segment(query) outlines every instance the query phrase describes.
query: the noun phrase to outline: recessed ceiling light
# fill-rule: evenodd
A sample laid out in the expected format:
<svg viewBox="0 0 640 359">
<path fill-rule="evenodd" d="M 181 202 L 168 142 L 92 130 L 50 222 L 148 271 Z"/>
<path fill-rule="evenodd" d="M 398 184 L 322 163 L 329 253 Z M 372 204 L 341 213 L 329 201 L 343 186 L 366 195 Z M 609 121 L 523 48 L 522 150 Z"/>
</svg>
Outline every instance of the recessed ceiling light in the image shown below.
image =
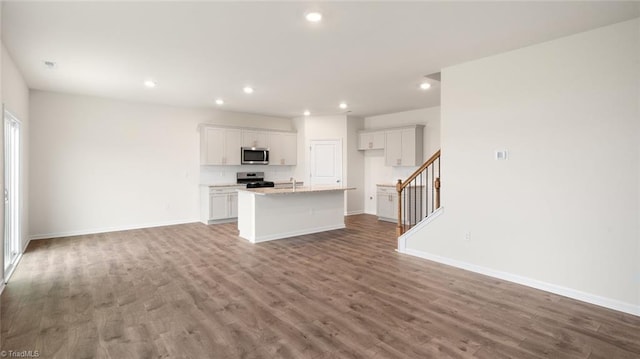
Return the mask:
<svg viewBox="0 0 640 359">
<path fill-rule="evenodd" d="M 431 84 L 427 82 L 424 82 L 420 84 L 420 89 L 425 90 L 429 89 L 431 86 Z"/>
<path fill-rule="evenodd" d="M 225 102 L 221 99 L 219 98 L 215 100 L 215 103 L 218 105 L 223 105 L 224 103 Z"/>
<path fill-rule="evenodd" d="M 249 86 L 245 86 L 243 89 L 243 91 L 247 94 L 251 94 L 255 91 L 254 90 L 253 88 Z"/>
<path fill-rule="evenodd" d="M 306 20 L 310 22 L 316 23 L 321 21 L 322 19 L 322 14 L 318 12 L 310 12 L 305 15 Z"/>
<path fill-rule="evenodd" d="M 310 111 L 307 110 L 303 112 L 304 116 L 309 116 L 311 114 Z"/>
<path fill-rule="evenodd" d="M 344 102 L 343 102 L 339 104 L 339 107 L 342 109 L 346 109 L 348 107 L 346 103 Z"/>
<path fill-rule="evenodd" d="M 144 84 L 147 88 L 152 88 L 156 87 L 156 82 L 152 80 L 146 80 L 145 79 Z"/>
<path fill-rule="evenodd" d="M 56 67 L 56 63 L 52 61 L 44 61 L 44 65 L 49 69 L 55 69 Z"/>
</svg>

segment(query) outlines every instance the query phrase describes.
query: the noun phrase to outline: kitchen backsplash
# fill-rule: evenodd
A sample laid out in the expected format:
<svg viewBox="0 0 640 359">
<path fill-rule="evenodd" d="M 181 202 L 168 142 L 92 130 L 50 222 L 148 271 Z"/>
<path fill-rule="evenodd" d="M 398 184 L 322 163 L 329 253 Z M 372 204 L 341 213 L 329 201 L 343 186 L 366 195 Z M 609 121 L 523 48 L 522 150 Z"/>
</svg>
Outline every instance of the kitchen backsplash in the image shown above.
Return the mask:
<svg viewBox="0 0 640 359">
<path fill-rule="evenodd" d="M 200 184 L 232 184 L 236 182 L 236 172 L 265 172 L 265 180 L 276 181 L 288 181 L 293 175 L 293 171 L 294 167 L 288 166 L 277 166 L 244 165 L 240 166 L 200 166 Z"/>
</svg>

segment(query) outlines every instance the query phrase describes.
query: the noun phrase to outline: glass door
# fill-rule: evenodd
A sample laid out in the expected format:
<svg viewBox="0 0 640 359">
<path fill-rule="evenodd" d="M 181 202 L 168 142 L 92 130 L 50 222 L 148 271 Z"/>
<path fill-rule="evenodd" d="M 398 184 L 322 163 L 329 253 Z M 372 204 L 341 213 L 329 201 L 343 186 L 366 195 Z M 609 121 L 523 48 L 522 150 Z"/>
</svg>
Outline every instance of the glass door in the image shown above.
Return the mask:
<svg viewBox="0 0 640 359">
<path fill-rule="evenodd" d="M 4 114 L 4 195 L 5 202 L 4 213 L 5 220 L 4 247 L 4 280 L 7 281 L 15 268 L 20 254 L 20 220 L 19 201 L 20 149 L 20 123 L 18 119 L 5 109 Z"/>
</svg>

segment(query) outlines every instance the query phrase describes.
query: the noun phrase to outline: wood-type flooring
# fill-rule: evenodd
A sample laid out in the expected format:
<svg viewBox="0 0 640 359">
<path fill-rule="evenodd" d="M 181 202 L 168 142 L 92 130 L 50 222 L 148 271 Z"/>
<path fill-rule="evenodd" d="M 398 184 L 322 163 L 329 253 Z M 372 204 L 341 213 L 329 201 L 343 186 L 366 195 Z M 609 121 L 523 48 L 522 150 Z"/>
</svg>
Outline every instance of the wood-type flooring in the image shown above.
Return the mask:
<svg viewBox="0 0 640 359">
<path fill-rule="evenodd" d="M 236 223 L 205 226 L 198 223 L 44 240 L 32 241 L 1 297 L 2 351 L 37 351 L 41 358 L 459 358 L 640 358 L 640 318 L 395 252 L 395 227 L 367 214 L 347 217 L 348 228 L 253 245 L 237 236 Z"/>
</svg>

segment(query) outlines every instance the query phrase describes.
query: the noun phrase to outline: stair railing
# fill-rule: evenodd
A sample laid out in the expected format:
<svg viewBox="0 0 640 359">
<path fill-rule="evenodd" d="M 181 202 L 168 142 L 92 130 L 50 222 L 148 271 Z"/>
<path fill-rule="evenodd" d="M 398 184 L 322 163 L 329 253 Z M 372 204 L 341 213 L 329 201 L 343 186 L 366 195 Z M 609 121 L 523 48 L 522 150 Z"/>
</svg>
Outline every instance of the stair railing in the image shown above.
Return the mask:
<svg viewBox="0 0 640 359">
<path fill-rule="evenodd" d="M 395 186 L 398 194 L 398 211 L 397 234 L 399 236 L 431 214 L 440 207 L 440 157 L 441 151 L 439 150 L 403 182 L 400 178 Z"/>
</svg>

